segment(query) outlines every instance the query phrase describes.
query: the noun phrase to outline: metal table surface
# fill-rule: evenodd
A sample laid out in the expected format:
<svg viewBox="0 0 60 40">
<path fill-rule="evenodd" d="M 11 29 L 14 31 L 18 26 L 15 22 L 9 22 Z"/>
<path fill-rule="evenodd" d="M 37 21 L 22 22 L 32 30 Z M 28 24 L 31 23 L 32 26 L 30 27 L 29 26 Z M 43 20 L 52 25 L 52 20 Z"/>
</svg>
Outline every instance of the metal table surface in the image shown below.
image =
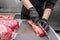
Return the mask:
<svg viewBox="0 0 60 40">
<path fill-rule="evenodd" d="M 25 22 L 27 21 L 22 21 L 21 19 L 17 19 L 19 22 L 19 28 L 17 32 L 17 35 L 14 40 L 48 40 L 46 36 L 44 37 L 40 37 L 36 36 L 36 35 L 33 31 L 31 27 Z M 48 35 L 49 40 L 60 40 L 59 38 L 60 38 L 50 26 L 50 29 L 47 35 Z"/>
</svg>

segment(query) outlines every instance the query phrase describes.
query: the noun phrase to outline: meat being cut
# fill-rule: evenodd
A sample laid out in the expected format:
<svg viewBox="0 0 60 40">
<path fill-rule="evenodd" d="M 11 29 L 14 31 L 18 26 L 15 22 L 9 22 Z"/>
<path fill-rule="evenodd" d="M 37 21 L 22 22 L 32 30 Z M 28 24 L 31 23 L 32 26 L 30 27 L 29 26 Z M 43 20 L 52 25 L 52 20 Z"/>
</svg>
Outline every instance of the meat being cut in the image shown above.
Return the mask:
<svg viewBox="0 0 60 40">
<path fill-rule="evenodd" d="M 45 34 L 43 30 L 42 31 L 41 27 L 37 26 L 35 23 L 30 20 L 31 21 L 27 21 L 28 24 L 31 25 L 31 26 L 33 30 L 37 35 L 38 36 L 43 37 Z"/>
</svg>

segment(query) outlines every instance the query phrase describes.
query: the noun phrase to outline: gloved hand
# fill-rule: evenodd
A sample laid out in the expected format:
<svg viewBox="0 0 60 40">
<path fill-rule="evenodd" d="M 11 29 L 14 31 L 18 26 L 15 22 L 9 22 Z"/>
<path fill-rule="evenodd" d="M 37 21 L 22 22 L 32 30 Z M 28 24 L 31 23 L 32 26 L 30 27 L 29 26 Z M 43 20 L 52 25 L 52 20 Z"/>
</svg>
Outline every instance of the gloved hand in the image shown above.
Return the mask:
<svg viewBox="0 0 60 40">
<path fill-rule="evenodd" d="M 49 25 L 46 19 L 41 19 L 37 22 L 40 24 L 41 24 L 41 25 L 45 30 L 47 33 L 49 30 Z"/>
<path fill-rule="evenodd" d="M 38 13 L 34 7 L 33 7 L 29 9 L 29 13 L 30 11 L 29 15 L 30 19 L 34 22 L 37 23 L 38 19 L 39 21 L 39 17 Z"/>
</svg>

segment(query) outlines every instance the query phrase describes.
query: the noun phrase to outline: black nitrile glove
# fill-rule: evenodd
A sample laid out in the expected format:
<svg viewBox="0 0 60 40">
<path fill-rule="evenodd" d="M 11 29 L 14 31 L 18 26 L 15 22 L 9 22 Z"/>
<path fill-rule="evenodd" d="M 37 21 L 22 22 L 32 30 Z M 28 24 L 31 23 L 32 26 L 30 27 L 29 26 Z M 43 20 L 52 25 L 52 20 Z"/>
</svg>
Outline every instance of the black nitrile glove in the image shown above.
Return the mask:
<svg viewBox="0 0 60 40">
<path fill-rule="evenodd" d="M 34 7 L 33 7 L 29 9 L 30 13 L 29 14 L 30 19 L 34 22 L 37 23 L 38 19 L 39 21 L 39 17 L 38 13 Z"/>
<path fill-rule="evenodd" d="M 38 13 L 34 7 L 33 7 L 29 9 L 30 13 L 29 14 L 30 19 L 34 22 L 38 24 L 38 23 L 41 24 L 44 29 L 48 32 L 49 28 L 49 24 L 48 24 L 46 19 L 39 19 L 39 17 Z"/>
<path fill-rule="evenodd" d="M 37 22 L 39 22 L 40 25 L 41 23 L 41 25 L 45 30 L 47 33 L 49 30 L 49 25 L 46 19 L 41 19 Z"/>
</svg>

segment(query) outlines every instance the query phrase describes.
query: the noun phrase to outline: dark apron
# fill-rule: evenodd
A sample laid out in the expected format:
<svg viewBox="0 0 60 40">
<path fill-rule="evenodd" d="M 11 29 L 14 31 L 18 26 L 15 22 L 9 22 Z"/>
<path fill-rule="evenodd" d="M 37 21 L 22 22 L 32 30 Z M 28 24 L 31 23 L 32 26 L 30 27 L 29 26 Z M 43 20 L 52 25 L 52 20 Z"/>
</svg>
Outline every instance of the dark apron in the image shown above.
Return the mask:
<svg viewBox="0 0 60 40">
<path fill-rule="evenodd" d="M 30 0 L 30 1 L 36 9 L 38 13 L 40 18 L 42 18 L 43 13 L 44 9 L 43 11 L 44 1 L 32 0 Z M 22 6 L 21 15 L 21 19 L 30 19 L 29 15 L 29 11 L 24 7 L 26 6 Z"/>
</svg>

